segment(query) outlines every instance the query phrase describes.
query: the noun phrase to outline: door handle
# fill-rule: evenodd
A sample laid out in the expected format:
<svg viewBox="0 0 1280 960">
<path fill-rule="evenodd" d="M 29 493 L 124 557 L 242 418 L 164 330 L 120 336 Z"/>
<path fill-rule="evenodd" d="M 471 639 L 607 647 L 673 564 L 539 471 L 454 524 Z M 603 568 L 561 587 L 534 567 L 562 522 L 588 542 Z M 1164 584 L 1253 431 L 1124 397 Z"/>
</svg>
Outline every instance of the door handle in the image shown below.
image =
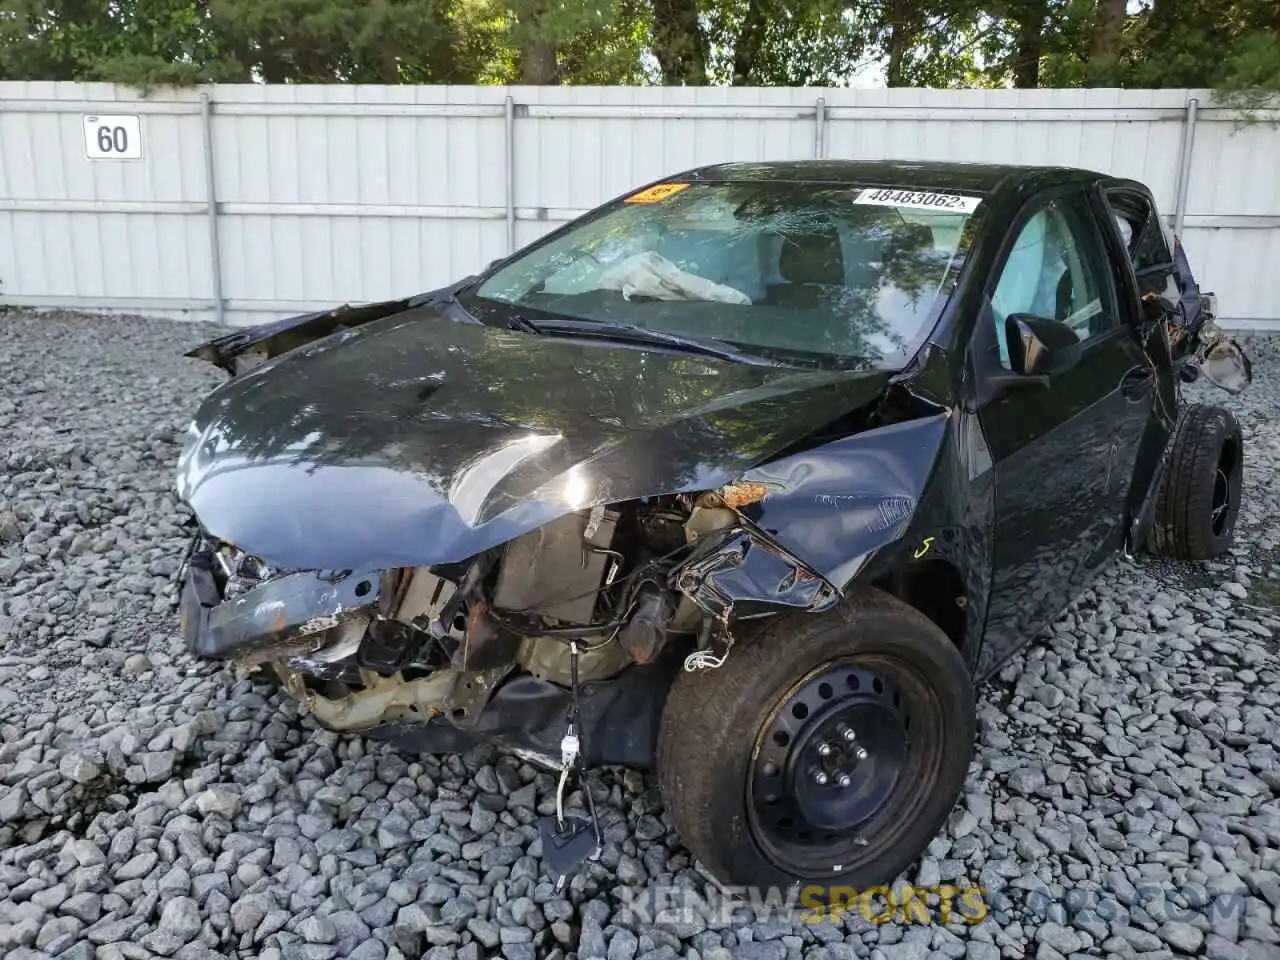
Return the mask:
<svg viewBox="0 0 1280 960">
<path fill-rule="evenodd" d="M 1134 401 L 1139 400 L 1147 396 L 1154 380 L 1154 369 L 1149 366 L 1140 366 L 1133 368 L 1125 374 L 1121 381 L 1121 391 L 1127 400 Z"/>
</svg>

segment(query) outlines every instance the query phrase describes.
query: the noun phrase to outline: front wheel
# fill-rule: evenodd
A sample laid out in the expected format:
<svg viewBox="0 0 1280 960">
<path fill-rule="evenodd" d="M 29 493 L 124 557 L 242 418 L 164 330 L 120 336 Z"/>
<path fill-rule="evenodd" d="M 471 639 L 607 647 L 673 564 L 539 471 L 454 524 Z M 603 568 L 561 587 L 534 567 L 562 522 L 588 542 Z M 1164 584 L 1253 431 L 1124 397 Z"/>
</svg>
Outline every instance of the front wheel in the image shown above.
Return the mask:
<svg viewBox="0 0 1280 960">
<path fill-rule="evenodd" d="M 658 774 L 668 810 L 686 846 L 722 884 L 759 887 L 816 887 L 824 899 L 835 886 L 858 889 L 890 883 L 917 859 L 942 826 L 962 788 L 973 752 L 976 723 L 973 685 L 962 656 L 947 636 L 918 611 L 879 591 L 864 590 L 827 615 L 787 615 L 734 646 L 722 668 L 681 674 L 672 686 L 664 712 L 657 753 Z"/>
</svg>

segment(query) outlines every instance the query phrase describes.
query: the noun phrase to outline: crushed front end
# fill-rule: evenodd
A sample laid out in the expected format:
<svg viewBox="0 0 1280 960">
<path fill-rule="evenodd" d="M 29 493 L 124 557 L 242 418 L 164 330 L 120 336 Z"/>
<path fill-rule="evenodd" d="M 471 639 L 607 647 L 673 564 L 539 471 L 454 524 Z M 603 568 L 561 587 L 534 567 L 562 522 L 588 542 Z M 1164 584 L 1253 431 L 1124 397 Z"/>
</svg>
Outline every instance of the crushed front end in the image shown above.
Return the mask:
<svg viewBox="0 0 1280 960">
<path fill-rule="evenodd" d="M 534 336 L 453 318 L 435 301 L 308 317 L 230 335 L 191 352 L 220 363 L 232 376 L 200 403 L 177 466 L 176 494 L 191 509 L 199 529 L 183 572 L 182 629 L 195 655 L 270 672 L 327 727 L 391 740 L 408 752 L 457 753 L 489 741 L 557 766 L 574 719 L 584 762 L 650 767 L 666 694 L 678 670 L 713 668 L 759 619 L 786 612 L 827 610 L 869 555 L 903 535 L 946 435 L 946 409 L 914 398 L 890 368 L 815 370 L 747 364 L 644 345 L 601 346 L 584 339 Z M 255 349 L 264 360 L 240 364 Z"/>
<path fill-rule="evenodd" d="M 738 511 L 766 493 L 759 484 L 743 484 L 714 491 L 647 498 L 573 512 L 461 563 L 387 570 L 282 570 L 202 533 L 196 537 L 183 572 L 181 627 L 194 655 L 270 672 L 329 729 L 365 732 L 410 750 L 434 753 L 461 752 L 481 741 L 495 742 L 554 767 L 571 710 L 575 708 L 586 762 L 649 767 L 666 690 L 676 670 L 714 665 L 733 641 L 729 620 L 739 623 L 787 609 L 822 609 L 838 600 L 836 588 L 773 542 Z"/>
</svg>

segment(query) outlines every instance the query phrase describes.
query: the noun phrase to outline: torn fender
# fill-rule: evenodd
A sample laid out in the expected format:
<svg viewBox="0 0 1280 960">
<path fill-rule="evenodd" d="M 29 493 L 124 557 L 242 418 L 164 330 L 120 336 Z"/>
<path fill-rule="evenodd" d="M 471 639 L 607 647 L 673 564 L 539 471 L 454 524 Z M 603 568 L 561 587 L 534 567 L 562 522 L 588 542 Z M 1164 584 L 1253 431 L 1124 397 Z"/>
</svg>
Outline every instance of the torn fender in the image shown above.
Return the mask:
<svg viewBox="0 0 1280 960">
<path fill-rule="evenodd" d="M 820 611 L 834 604 L 840 598 L 840 592 L 801 561 L 756 531 L 744 526 L 730 529 L 711 549 L 680 566 L 673 577 L 676 588 L 689 597 L 704 613 L 721 622 L 772 614 L 788 608 Z"/>
<path fill-rule="evenodd" d="M 755 502 L 740 504 L 739 513 L 748 521 L 725 531 L 712 545 L 705 546 L 673 573 L 674 585 L 711 618 L 722 623 L 777 613 L 788 609 L 820 612 L 834 605 L 874 553 L 901 538 L 909 528 L 942 447 L 950 415 L 942 407 L 937 414 L 855 435 L 744 473 L 734 491 L 766 491 Z"/>
<path fill-rule="evenodd" d="M 774 542 L 804 563 L 808 568 L 843 592 L 874 552 L 900 539 L 908 530 L 940 454 L 950 420 L 950 411 L 941 407 L 936 414 L 863 432 L 750 470 L 743 475 L 742 482 L 763 484 L 770 491 L 759 501 L 740 511 Z"/>
</svg>

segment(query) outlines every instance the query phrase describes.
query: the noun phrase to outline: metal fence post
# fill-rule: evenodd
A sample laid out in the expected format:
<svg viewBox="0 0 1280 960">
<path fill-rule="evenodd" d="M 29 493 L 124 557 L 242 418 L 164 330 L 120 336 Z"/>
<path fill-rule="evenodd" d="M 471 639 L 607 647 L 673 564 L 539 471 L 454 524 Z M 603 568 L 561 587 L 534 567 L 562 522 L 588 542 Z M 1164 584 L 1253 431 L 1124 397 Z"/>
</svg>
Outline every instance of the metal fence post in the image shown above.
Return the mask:
<svg viewBox="0 0 1280 960">
<path fill-rule="evenodd" d="M 216 186 L 216 173 L 214 165 L 214 151 L 211 118 L 211 102 L 208 92 L 201 92 L 200 97 L 206 183 L 207 212 L 211 260 L 212 287 L 215 306 L 215 319 L 217 324 L 224 325 L 224 309 Z"/>
<path fill-rule="evenodd" d="M 1187 101 L 1181 155 L 1180 155 L 1174 218 L 1174 235 L 1181 237 L 1184 223 L 1191 175 L 1199 101 L 1196 97 Z"/>
<path fill-rule="evenodd" d="M 508 254 L 515 252 L 516 246 L 515 188 L 514 139 L 514 128 L 515 114 L 513 97 L 509 94 L 505 99 L 504 121 L 505 125 L 504 138 L 505 164 L 506 220 L 507 250 Z"/>
<path fill-rule="evenodd" d="M 820 97 L 816 99 L 815 110 L 815 146 L 814 155 L 818 160 L 826 157 L 826 149 L 825 135 L 826 129 L 826 107 L 825 98 Z"/>
</svg>

